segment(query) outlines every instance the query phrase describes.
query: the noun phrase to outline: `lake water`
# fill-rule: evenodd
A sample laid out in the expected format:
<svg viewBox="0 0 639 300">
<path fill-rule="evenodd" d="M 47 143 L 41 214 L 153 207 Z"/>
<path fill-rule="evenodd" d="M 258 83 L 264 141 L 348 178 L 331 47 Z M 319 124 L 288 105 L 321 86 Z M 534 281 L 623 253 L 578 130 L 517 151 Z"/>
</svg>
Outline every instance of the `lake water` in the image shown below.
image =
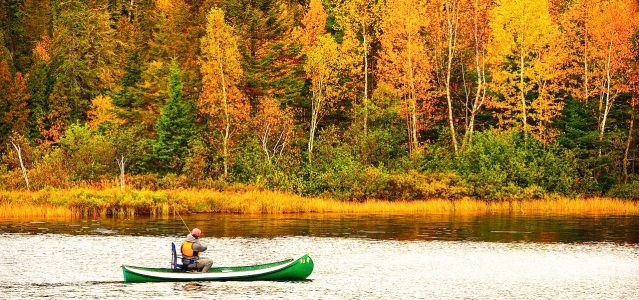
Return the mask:
<svg viewBox="0 0 639 300">
<path fill-rule="evenodd" d="M 170 242 L 181 240 L 186 230 L 180 220 L 175 218 L 73 219 L 0 220 L 0 298 L 19 299 L 44 297 L 63 298 L 218 298 L 369 299 L 446 298 L 483 299 L 506 298 L 529 299 L 639 299 L 639 216 L 541 216 L 507 215 L 463 216 L 432 215 L 428 216 L 350 215 L 290 215 L 278 216 L 197 214 L 183 217 L 188 225 L 200 227 L 210 248 L 206 255 L 214 259 L 216 265 L 242 265 L 274 261 L 310 252 L 315 262 L 315 270 L 306 282 L 214 282 L 192 283 L 123 283 L 121 264 L 162 267 L 169 266 Z"/>
</svg>

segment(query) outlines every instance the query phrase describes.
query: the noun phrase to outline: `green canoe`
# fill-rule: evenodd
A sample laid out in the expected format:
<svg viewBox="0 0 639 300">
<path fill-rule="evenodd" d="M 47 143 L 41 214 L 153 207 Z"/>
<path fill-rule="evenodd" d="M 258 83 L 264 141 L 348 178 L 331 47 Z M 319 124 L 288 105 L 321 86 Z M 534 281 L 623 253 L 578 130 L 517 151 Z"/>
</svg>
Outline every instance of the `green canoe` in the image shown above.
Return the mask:
<svg viewBox="0 0 639 300">
<path fill-rule="evenodd" d="M 204 273 L 190 272 L 168 268 L 148 268 L 123 265 L 122 268 L 125 282 L 165 282 L 188 281 L 237 281 L 280 280 L 284 281 L 295 280 L 304 280 L 313 272 L 314 264 L 308 253 L 296 259 L 289 259 L 272 263 L 258 265 L 234 267 L 215 267 Z"/>
</svg>

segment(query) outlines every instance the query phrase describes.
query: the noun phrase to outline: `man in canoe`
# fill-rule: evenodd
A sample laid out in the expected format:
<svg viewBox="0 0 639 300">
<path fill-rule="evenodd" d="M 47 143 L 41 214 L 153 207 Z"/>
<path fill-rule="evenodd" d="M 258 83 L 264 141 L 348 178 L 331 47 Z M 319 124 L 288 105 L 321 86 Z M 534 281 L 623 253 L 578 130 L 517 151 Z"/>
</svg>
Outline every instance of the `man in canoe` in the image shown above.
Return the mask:
<svg viewBox="0 0 639 300">
<path fill-rule="evenodd" d="M 186 266 L 188 270 L 203 272 L 208 272 L 209 268 L 212 266 L 213 262 L 211 259 L 205 258 L 200 257 L 200 253 L 207 250 L 207 246 L 198 239 L 201 235 L 201 230 L 197 228 L 194 228 L 183 243 L 181 247 L 182 259 L 182 263 Z"/>
</svg>

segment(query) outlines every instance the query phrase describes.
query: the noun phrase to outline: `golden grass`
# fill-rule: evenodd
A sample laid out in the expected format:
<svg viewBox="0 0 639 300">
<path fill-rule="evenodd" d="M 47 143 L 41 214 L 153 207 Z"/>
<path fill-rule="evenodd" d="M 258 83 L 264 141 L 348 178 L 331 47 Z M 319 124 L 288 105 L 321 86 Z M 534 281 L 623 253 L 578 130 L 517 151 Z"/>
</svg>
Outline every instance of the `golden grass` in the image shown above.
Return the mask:
<svg viewBox="0 0 639 300">
<path fill-rule="evenodd" d="M 557 198 L 538 200 L 510 201 L 485 201 L 467 198 L 456 200 L 434 199 L 418 201 L 385 201 L 371 200 L 363 202 L 356 202 L 310 197 L 303 197 L 275 191 L 260 191 L 234 192 L 210 190 L 163 190 L 159 191 L 137 190 L 121 192 L 117 189 L 73 189 L 67 190 L 46 189 L 38 191 L 0 191 L 0 218 L 90 216 L 111 216 L 151 215 L 160 216 L 172 214 L 174 210 L 196 212 L 260 214 L 307 213 L 399 214 L 448 214 L 471 215 L 506 213 L 523 214 L 614 214 L 639 215 L 639 203 L 635 201 L 606 198 Z"/>
</svg>

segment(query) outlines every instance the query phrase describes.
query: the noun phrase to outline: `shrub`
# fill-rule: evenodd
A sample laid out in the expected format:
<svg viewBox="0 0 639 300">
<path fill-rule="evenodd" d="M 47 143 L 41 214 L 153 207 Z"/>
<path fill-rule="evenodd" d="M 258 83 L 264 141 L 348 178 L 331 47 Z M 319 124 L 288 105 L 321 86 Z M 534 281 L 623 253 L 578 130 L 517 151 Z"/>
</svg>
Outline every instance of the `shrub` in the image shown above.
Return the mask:
<svg viewBox="0 0 639 300">
<path fill-rule="evenodd" d="M 469 190 L 459 175 L 450 172 L 446 173 L 437 173 L 423 174 L 411 169 L 408 173 L 388 174 L 374 168 L 369 168 L 365 175 L 372 180 L 367 181 L 366 189 L 367 191 L 366 198 L 382 199 L 389 200 L 411 200 L 437 198 L 458 198 L 467 195 Z"/>
<path fill-rule="evenodd" d="M 541 197 L 548 192 L 568 194 L 573 193 L 574 179 L 576 175 L 576 167 L 574 156 L 569 150 L 558 150 L 553 146 L 544 145 L 531 138 L 525 143 L 522 133 L 518 131 L 510 131 L 502 132 L 494 130 L 476 133 L 473 139 L 473 144 L 455 159 L 454 168 L 472 187 L 472 195 L 480 198 L 491 199 L 517 199 L 534 197 L 535 198 Z"/>
<path fill-rule="evenodd" d="M 76 124 L 70 126 L 60 140 L 60 148 L 63 154 L 65 167 L 72 180 L 93 180 L 108 175 L 115 174 L 117 170 L 114 158 L 115 158 L 113 144 L 101 134 L 93 132 L 85 126 Z"/>
<path fill-rule="evenodd" d="M 616 198 L 620 198 L 638 200 L 639 198 L 639 181 L 631 181 L 633 182 L 623 184 L 619 184 L 615 185 L 607 192 L 607 196 Z"/>
</svg>

